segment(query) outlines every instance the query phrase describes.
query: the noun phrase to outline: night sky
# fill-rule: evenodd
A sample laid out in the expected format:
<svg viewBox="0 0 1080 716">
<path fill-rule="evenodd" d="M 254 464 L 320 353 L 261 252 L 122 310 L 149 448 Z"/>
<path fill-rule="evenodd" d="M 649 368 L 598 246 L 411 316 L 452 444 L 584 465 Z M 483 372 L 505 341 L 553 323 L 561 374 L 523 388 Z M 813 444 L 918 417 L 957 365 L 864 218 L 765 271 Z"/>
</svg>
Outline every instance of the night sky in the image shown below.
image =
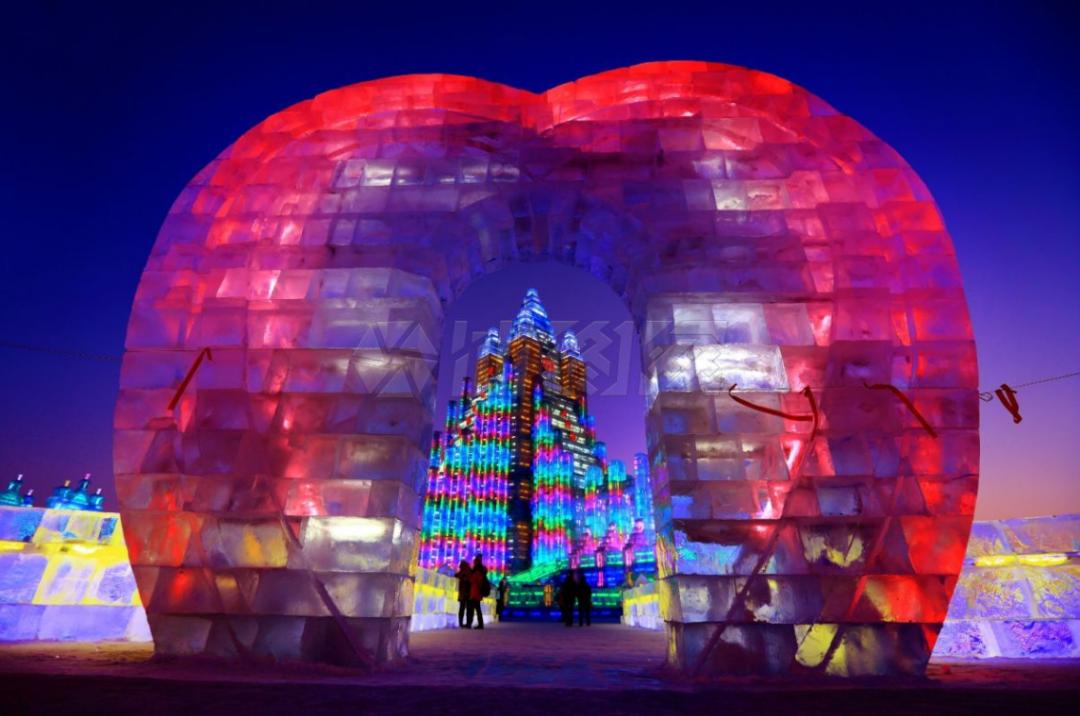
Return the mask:
<svg viewBox="0 0 1080 716">
<path fill-rule="evenodd" d="M 1080 27 L 1068 4 L 937 2 L 913 9 L 910 3 L 656 3 L 644 10 L 639 3 L 441 3 L 426 10 L 421 3 L 259 3 L 259 9 L 186 3 L 160 8 L 102 10 L 97 3 L 42 3 L 36 8 L 4 11 L 0 66 L 4 73 L 0 290 L 0 479 L 22 472 L 41 495 L 61 480 L 92 471 L 115 509 L 111 481 L 111 424 L 126 323 L 137 280 L 166 211 L 185 183 L 228 144 L 268 115 L 331 88 L 389 75 L 429 71 L 473 75 L 536 91 L 607 69 L 659 59 L 699 59 L 749 66 L 791 79 L 853 117 L 896 148 L 926 180 L 944 215 L 957 247 L 975 329 L 983 389 L 1080 370 L 1080 59 L 1075 38 Z M 1080 377 L 1020 391 L 1024 422 L 1017 426 L 997 403 L 984 403 L 979 518 L 1080 512 L 1080 479 L 1073 456 L 1080 419 Z M 450 391 L 454 355 L 472 357 L 471 333 L 513 315 L 527 286 L 538 288 L 555 323 L 617 336 L 629 316 L 609 289 L 573 269 L 527 264 L 478 280 L 448 313 L 450 327 L 465 322 L 458 347 L 448 329 L 442 393 Z M 644 447 L 637 360 L 619 360 L 611 346 L 595 351 L 608 365 L 592 407 L 614 458 Z M 56 354 L 14 349 L 11 343 L 55 348 Z"/>
</svg>

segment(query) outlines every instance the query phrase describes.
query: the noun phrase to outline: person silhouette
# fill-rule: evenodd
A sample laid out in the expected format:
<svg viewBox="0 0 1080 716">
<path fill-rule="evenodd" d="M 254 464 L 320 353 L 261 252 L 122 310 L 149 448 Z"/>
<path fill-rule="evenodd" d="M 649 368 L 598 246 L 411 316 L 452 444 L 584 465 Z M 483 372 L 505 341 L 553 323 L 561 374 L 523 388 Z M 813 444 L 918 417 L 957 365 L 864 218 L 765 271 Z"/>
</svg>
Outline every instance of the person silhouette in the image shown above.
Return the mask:
<svg viewBox="0 0 1080 716">
<path fill-rule="evenodd" d="M 497 593 L 496 609 L 498 619 L 501 621 L 504 611 L 508 605 L 509 585 L 507 578 L 504 576 L 499 583 Z"/>
<path fill-rule="evenodd" d="M 459 628 L 467 628 L 471 627 L 471 612 L 469 612 L 468 607 L 471 586 L 470 577 L 471 570 L 468 561 L 463 559 L 460 563 L 458 570 L 454 575 L 458 581 L 458 593 L 459 609 L 458 614 Z M 465 619 L 468 615 L 468 621 Z"/>
<path fill-rule="evenodd" d="M 591 626 L 592 594 L 592 590 L 583 572 L 579 569 L 574 571 L 574 577 L 575 597 L 578 607 L 578 626 Z"/>
<path fill-rule="evenodd" d="M 484 629 L 484 623 L 481 605 L 482 599 L 490 595 L 491 587 L 487 575 L 487 571 L 482 559 L 482 555 L 478 553 L 475 557 L 469 576 L 469 582 L 470 586 L 469 593 L 467 624 L 471 625 L 474 613 L 477 623 L 476 629 Z"/>
<path fill-rule="evenodd" d="M 557 602 L 561 612 L 561 620 L 566 627 L 572 627 L 574 604 L 576 599 L 573 573 L 568 572 L 560 586 L 557 596 Z"/>
</svg>

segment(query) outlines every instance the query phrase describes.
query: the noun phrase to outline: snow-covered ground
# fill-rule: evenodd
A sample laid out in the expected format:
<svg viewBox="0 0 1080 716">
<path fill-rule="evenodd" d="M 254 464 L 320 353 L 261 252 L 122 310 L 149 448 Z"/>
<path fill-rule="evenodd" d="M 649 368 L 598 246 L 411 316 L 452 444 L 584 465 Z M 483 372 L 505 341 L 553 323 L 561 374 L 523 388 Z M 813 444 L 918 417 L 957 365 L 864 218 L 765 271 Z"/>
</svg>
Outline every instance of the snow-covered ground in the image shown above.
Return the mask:
<svg viewBox="0 0 1080 716">
<path fill-rule="evenodd" d="M 613 624 L 567 629 L 559 624 L 493 624 L 483 631 L 438 631 L 413 634 L 408 661 L 370 674 L 342 668 L 314 665 L 255 665 L 200 659 L 154 659 L 148 644 L 29 644 L 0 646 L 0 679 L 6 713 L 138 713 L 151 715 L 216 713 L 226 714 L 403 713 L 420 715 L 450 713 L 563 716 L 604 713 L 829 713 L 980 713 L 1039 709 L 1080 698 L 1080 661 L 1022 662 L 988 661 L 931 665 L 927 678 L 816 682 L 734 679 L 699 685 L 664 672 L 665 635 Z"/>
</svg>

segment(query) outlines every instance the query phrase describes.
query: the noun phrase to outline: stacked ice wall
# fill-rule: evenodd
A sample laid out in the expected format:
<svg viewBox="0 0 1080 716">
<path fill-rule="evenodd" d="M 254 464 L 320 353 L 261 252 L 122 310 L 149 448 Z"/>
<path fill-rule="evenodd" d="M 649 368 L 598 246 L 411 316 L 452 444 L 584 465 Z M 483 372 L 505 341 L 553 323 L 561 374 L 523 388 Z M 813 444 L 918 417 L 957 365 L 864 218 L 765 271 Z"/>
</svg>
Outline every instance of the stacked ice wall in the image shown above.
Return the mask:
<svg viewBox="0 0 1080 716">
<path fill-rule="evenodd" d="M 621 623 L 634 627 L 655 630 L 664 629 L 664 623 L 659 614 L 659 596 L 657 590 L 658 586 L 656 582 L 646 582 L 632 588 L 624 590 L 622 594 L 622 606 Z"/>
<path fill-rule="evenodd" d="M 414 601 L 409 627 L 409 632 L 449 629 L 458 628 L 460 603 L 458 599 L 458 580 L 452 575 L 421 567 L 415 573 Z M 494 620 L 495 600 L 492 596 L 481 601 L 481 611 L 486 621 Z"/>
<path fill-rule="evenodd" d="M 148 641 L 150 637 L 145 614 L 135 584 L 117 514 L 110 513 L 27 507 L 0 507 L 0 641 Z"/>
<path fill-rule="evenodd" d="M 992 658 L 1080 658 L 1080 514 L 1066 516 L 979 522 L 974 525 L 964 568 L 935 652 L 935 657 L 949 659 Z"/>
<path fill-rule="evenodd" d="M 952 245 L 925 185 L 891 148 L 816 97 L 775 76 L 726 65 L 673 61 L 599 74 L 537 95 L 469 78 L 430 74 L 393 78 L 337 89 L 272 116 L 231 145 L 184 189 L 162 226 L 135 298 L 116 414 L 116 473 L 128 543 L 158 650 L 368 662 L 405 653 L 420 491 L 430 436 L 433 381 L 443 308 L 477 276 L 513 261 L 555 260 L 578 266 L 608 283 L 629 305 L 641 331 L 650 396 L 646 429 L 661 553 L 661 604 L 674 664 L 701 673 L 740 671 L 855 674 L 921 670 L 930 653 L 962 562 L 979 472 L 974 344 Z M 818 424 L 749 410 L 726 395 L 735 384 L 742 398 L 789 415 L 811 415 L 810 388 Z M 896 385 L 937 429 L 930 436 L 896 397 L 865 384 Z M 174 409 L 166 406 L 202 349 L 213 350 Z"/>
<path fill-rule="evenodd" d="M 1080 514 L 995 521 L 975 522 L 958 585 L 950 602 L 948 614 L 932 655 L 938 661 L 1004 658 L 1051 659 L 1080 658 Z M 624 592 L 623 623 L 640 628 L 663 629 L 663 622 L 659 620 L 660 603 L 655 584 L 648 583 Z"/>
</svg>

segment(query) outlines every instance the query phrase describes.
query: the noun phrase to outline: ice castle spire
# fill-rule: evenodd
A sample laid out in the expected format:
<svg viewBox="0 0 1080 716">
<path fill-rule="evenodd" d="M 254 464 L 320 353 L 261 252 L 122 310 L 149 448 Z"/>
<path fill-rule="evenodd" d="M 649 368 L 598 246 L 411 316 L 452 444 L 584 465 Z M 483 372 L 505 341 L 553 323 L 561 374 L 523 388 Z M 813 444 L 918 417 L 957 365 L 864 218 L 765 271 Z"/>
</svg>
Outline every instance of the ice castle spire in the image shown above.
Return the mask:
<svg viewBox="0 0 1080 716">
<path fill-rule="evenodd" d="M 544 336 L 554 342 L 554 332 L 549 318 L 536 290 L 531 288 L 527 292 L 520 309 L 513 322 L 509 340 L 522 336 L 527 336 L 538 340 Z"/>
<path fill-rule="evenodd" d="M 488 329 L 488 332 L 481 346 L 478 357 L 482 358 L 488 355 L 501 355 L 501 342 L 498 329 L 494 327 Z"/>
<path fill-rule="evenodd" d="M 579 344 L 575 333 L 571 330 L 567 330 L 563 335 L 560 347 L 560 352 L 567 356 L 581 360 L 582 358 L 580 351 Z"/>
</svg>

